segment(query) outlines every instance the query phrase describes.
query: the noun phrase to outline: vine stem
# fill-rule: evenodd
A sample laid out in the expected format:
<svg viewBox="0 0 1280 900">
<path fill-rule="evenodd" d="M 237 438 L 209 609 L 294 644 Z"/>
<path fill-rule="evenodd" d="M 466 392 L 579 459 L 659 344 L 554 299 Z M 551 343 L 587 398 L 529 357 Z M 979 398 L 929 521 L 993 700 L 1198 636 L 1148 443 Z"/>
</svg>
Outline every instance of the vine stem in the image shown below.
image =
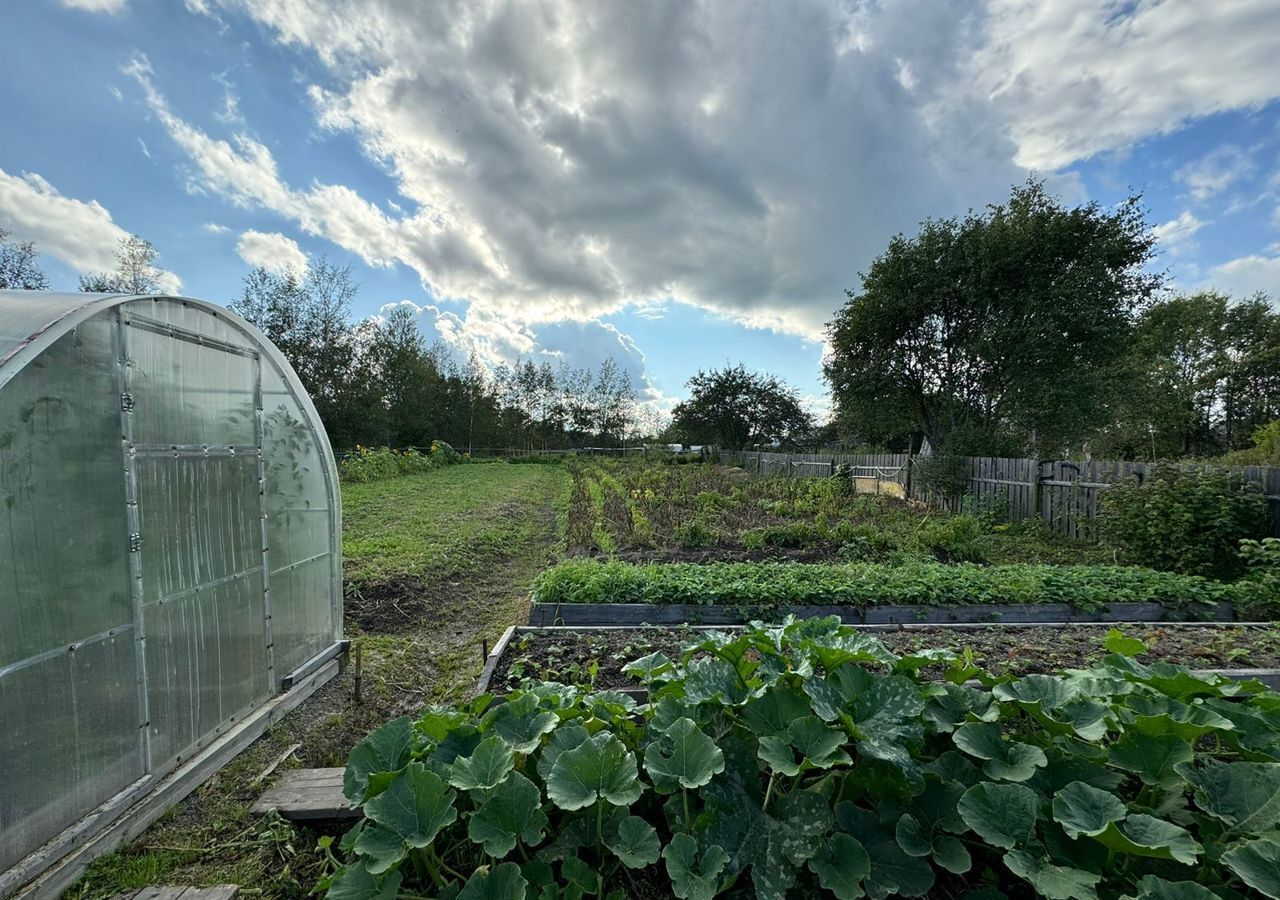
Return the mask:
<svg viewBox="0 0 1280 900">
<path fill-rule="evenodd" d="M 689 802 L 687 789 L 682 788 L 682 793 L 684 820 L 687 831 L 692 832 Z"/>
<path fill-rule="evenodd" d="M 777 773 L 771 772 L 767 787 L 762 809 L 767 811 L 773 790 L 776 774 Z"/>
</svg>

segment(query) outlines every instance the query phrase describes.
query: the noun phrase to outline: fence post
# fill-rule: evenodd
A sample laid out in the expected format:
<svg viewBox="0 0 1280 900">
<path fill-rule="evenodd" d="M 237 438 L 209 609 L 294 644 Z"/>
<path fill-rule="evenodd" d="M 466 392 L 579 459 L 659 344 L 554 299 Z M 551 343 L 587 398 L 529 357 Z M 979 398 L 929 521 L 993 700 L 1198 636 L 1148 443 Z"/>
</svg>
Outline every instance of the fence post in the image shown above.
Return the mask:
<svg viewBox="0 0 1280 900">
<path fill-rule="evenodd" d="M 836 466 L 835 457 L 831 456 L 829 463 L 829 477 L 834 478 L 836 471 Z"/>
<path fill-rule="evenodd" d="M 1035 467 L 1031 473 L 1030 492 L 1030 518 L 1035 518 L 1039 516 L 1040 505 L 1041 477 L 1041 465 L 1040 460 L 1036 459 L 1027 461 Z"/>
</svg>

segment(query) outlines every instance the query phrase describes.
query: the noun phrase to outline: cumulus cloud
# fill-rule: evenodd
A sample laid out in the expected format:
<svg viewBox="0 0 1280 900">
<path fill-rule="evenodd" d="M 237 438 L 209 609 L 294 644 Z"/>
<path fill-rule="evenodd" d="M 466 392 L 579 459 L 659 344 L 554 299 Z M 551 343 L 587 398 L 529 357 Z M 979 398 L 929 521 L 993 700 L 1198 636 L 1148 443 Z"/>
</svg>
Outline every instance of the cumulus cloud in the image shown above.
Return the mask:
<svg viewBox="0 0 1280 900">
<path fill-rule="evenodd" d="M 1178 217 L 1154 227 L 1153 232 L 1161 247 L 1176 254 L 1190 248 L 1193 237 L 1206 223 L 1201 220 L 1188 210 L 1184 210 Z"/>
<path fill-rule="evenodd" d="M 1255 167 L 1251 157 L 1236 145 L 1225 144 L 1215 149 L 1201 158 L 1180 168 L 1175 176 L 1177 181 L 1187 187 L 1192 197 L 1199 202 L 1203 202 L 1226 190 L 1252 173 Z"/>
<path fill-rule="evenodd" d="M 97 13 L 115 14 L 121 12 L 125 7 L 128 0 L 60 0 L 61 4 L 66 7 Z"/>
<path fill-rule="evenodd" d="M 0 168 L 0 227 L 13 233 L 15 239 L 34 242 L 40 252 L 50 254 L 82 273 L 97 273 L 115 269 L 115 254 L 128 232 L 114 222 L 109 211 L 95 200 L 84 201 L 64 196 L 44 178 L 37 173 L 9 174 Z M 180 279 L 171 272 L 162 271 L 160 277 L 162 291 L 177 293 L 182 285 Z"/>
<path fill-rule="evenodd" d="M 687 302 L 746 322 L 813 338 L 889 236 L 928 215 L 956 213 L 1001 197 L 1033 167 L 1051 172 L 1055 186 L 1077 184 L 1062 168 L 1079 159 L 1128 146 L 1208 113 L 1257 106 L 1280 94 L 1280 58 L 1273 53 L 1274 0 L 1214 4 L 1115 0 L 993 0 L 972 4 L 838 2 L 578 4 L 556 0 L 525 2 L 445 0 L 411 6 L 378 0 L 187 0 L 195 11 L 252 19 L 278 42 L 309 55 L 322 69 L 308 92 L 321 127 L 355 136 L 368 159 L 395 178 L 397 196 L 370 199 L 347 187 L 281 171 L 273 153 L 244 127 L 225 137 L 210 134 L 170 107 L 144 57 L 129 65 L 155 115 L 190 160 L 189 189 L 270 211 L 376 265 L 407 264 L 436 297 L 467 301 L 476 313 L 528 323 L 594 319 L 628 305 Z"/>
<path fill-rule="evenodd" d="M 299 276 L 305 275 L 308 265 L 308 258 L 295 241 L 284 235 L 276 232 L 266 233 L 254 230 L 247 230 L 241 234 L 236 247 L 238 254 L 250 266 L 261 267 L 277 274 L 291 272 Z"/>
<path fill-rule="evenodd" d="M 202 225 L 202 229 L 208 233 L 216 235 L 227 234 L 231 229 L 218 223 L 209 222 Z"/>
<path fill-rule="evenodd" d="M 1280 252 L 1272 255 L 1257 254 L 1242 257 L 1211 267 L 1203 286 L 1227 292 L 1237 297 L 1247 297 L 1262 291 L 1273 297 L 1280 297 Z"/>
</svg>

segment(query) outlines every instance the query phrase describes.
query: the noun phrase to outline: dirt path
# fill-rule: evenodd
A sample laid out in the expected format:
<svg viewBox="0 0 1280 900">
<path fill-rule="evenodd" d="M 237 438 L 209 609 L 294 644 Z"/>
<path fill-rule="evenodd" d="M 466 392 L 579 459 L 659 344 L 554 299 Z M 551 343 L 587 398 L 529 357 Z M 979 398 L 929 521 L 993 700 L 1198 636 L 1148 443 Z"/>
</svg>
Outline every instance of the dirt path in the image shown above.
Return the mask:
<svg viewBox="0 0 1280 900">
<path fill-rule="evenodd" d="M 154 884 L 241 884 L 243 894 L 274 898 L 305 897 L 322 872 L 323 856 L 315 847 L 320 834 L 273 818 L 254 819 L 248 809 L 275 777 L 291 768 L 343 766 L 352 747 L 369 732 L 393 717 L 468 695 L 483 664 L 482 646 L 492 646 L 508 625 L 527 620 L 529 583 L 560 547 L 559 515 L 567 496 L 568 478 L 556 468 L 477 465 L 399 480 L 405 484 L 359 485 L 343 501 L 354 508 L 347 528 L 348 568 L 364 576 L 346 586 L 346 633 L 360 650 L 362 672 L 357 702 L 355 665 L 346 669 L 161 820 L 131 846 L 100 860 L 66 896 L 80 900 L 97 900 L 119 891 Z M 375 510 L 421 505 L 417 526 L 400 516 L 365 515 L 367 503 Z M 267 780 L 258 776 L 296 745 L 296 749 Z M 393 551 L 365 551 L 364 542 L 379 547 L 392 537 L 400 545 Z M 418 553 L 417 543 L 433 552 Z M 394 531 L 381 524 L 395 520 Z"/>
</svg>

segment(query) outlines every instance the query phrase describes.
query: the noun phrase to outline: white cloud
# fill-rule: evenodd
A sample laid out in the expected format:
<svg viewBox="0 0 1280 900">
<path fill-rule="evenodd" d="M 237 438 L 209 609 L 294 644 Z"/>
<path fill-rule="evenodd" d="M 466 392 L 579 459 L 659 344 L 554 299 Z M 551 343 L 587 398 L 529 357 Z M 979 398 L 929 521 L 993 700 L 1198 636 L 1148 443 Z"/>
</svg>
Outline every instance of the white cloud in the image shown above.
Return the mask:
<svg viewBox="0 0 1280 900">
<path fill-rule="evenodd" d="M 1226 144 L 1214 149 L 1203 157 L 1180 168 L 1174 177 L 1177 181 L 1186 186 L 1195 200 L 1203 202 L 1224 191 L 1253 172 L 1255 167 L 1251 157 L 1237 146 Z"/>
<path fill-rule="evenodd" d="M 64 196 L 42 176 L 34 173 L 11 175 L 0 169 L 0 227 L 13 233 L 15 239 L 34 242 L 39 251 L 54 256 L 81 273 L 91 274 L 113 270 L 116 264 L 115 255 L 121 241 L 129 233 L 114 222 L 109 211 L 95 200 L 84 201 Z M 177 294 L 182 284 L 174 273 L 161 271 L 161 290 Z"/>
<path fill-rule="evenodd" d="M 66 7 L 96 13 L 117 14 L 125 8 L 127 0 L 60 0 L 61 4 Z"/>
<path fill-rule="evenodd" d="M 226 226 L 216 223 L 209 222 L 211 223 L 205 223 L 201 226 L 203 230 L 211 234 L 218 235 L 229 233 L 230 229 Z"/>
<path fill-rule="evenodd" d="M 669 2 L 584 6 L 560 0 L 476 4 L 447 0 L 410 6 L 382 0 L 188 0 L 189 9 L 250 17 L 283 45 L 311 56 L 323 69 L 308 92 L 320 126 L 356 137 L 370 161 L 395 178 L 397 195 L 372 201 L 343 185 L 313 182 L 306 171 L 283 173 L 268 147 L 237 121 L 226 138 L 210 134 L 170 107 L 144 57 L 129 65 L 155 115 L 190 161 L 188 188 L 277 213 L 307 234 L 322 236 L 376 266 L 405 264 L 436 297 L 467 301 L 474 312 L 524 323 L 568 319 L 588 320 L 659 297 L 697 305 L 748 323 L 813 338 L 893 232 L 912 229 L 926 215 L 947 215 L 1000 198 L 1033 167 L 1053 171 L 1096 153 L 1119 150 L 1213 112 L 1253 108 L 1280 94 L 1280 56 L 1272 52 L 1278 17 L 1274 0 L 1157 2 L 1153 0 L 988 0 L 981 4 L 941 4 L 927 0 L 847 5 L 821 0 L 758 4 Z M 1059 170 L 1050 179 L 1057 189 L 1078 188 L 1078 176 Z"/>
<path fill-rule="evenodd" d="M 1280 255 L 1249 255 L 1211 267 L 1203 286 L 1227 292 L 1237 297 L 1248 297 L 1261 291 L 1273 297 L 1280 297 Z"/>
<path fill-rule="evenodd" d="M 1275 42 L 1280 16 L 1275 0 L 1180 0 L 1174 3 L 1149 0 L 987 0 L 983 38 L 974 57 L 972 85 L 1000 111 L 1018 145 L 1017 161 L 1033 168 L 1054 169 L 1101 152 L 1126 148 L 1150 135 L 1173 132 L 1190 119 L 1228 110 L 1258 108 L 1280 95 L 1280 59 Z"/>
<path fill-rule="evenodd" d="M 1184 210 L 1177 218 L 1154 227 L 1153 232 L 1161 247 L 1176 254 L 1185 250 L 1190 249 L 1193 237 L 1206 223 L 1198 218 L 1188 210 Z"/>
<path fill-rule="evenodd" d="M 254 230 L 249 230 L 242 233 L 237 243 L 237 251 L 241 258 L 250 266 L 260 267 L 279 274 L 291 272 L 299 276 L 305 275 L 308 265 L 307 256 L 295 241 L 280 233 L 265 233 Z"/>
</svg>

